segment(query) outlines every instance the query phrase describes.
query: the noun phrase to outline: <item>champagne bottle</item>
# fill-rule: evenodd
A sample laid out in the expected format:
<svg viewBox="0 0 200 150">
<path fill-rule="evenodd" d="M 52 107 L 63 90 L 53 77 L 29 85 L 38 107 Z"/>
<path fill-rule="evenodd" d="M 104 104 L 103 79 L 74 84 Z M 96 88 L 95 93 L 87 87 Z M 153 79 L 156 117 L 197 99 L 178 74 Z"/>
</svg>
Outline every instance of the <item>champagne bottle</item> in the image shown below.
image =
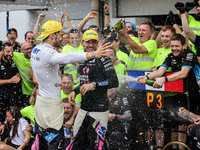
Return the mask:
<svg viewBox="0 0 200 150">
<path fill-rule="evenodd" d="M 122 21 L 117 23 L 114 25 L 114 31 L 118 31 L 122 29 L 123 28 L 123 24 L 124 24 Z"/>
<path fill-rule="evenodd" d="M 156 80 L 148 79 L 147 79 L 145 83 L 146 84 L 150 86 L 154 86 L 153 85 L 155 81 Z"/>
</svg>

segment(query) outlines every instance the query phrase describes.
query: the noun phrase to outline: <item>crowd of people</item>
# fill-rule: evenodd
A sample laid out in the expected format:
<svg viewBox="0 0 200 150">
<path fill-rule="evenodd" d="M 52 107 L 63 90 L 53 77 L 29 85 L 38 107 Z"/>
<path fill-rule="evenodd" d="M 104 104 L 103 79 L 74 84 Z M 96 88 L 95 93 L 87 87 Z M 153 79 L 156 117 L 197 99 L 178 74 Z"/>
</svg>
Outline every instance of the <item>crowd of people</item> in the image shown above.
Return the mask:
<svg viewBox="0 0 200 150">
<path fill-rule="evenodd" d="M 6 41 L 1 41 L 0 62 L 0 132 L 1 136 L 0 149 L 5 150 L 26 150 L 46 149 L 50 150 L 105 149 L 115 150 L 119 149 L 150 150 L 162 150 L 165 144 L 171 141 L 178 141 L 186 144 L 193 150 L 200 149 L 200 124 L 199 120 L 200 105 L 198 101 L 200 97 L 199 91 L 200 81 L 200 46 L 199 42 L 200 12 L 200 4 L 198 0 L 185 3 L 177 2 L 175 6 L 182 23 L 180 28 L 176 21 L 173 12 L 170 11 L 162 28 L 158 29 L 149 21 L 145 21 L 139 24 L 137 29 L 135 24 L 124 19 L 118 19 L 122 24 L 122 29 L 118 30 L 110 26 L 109 5 L 108 0 L 104 6 L 105 28 L 101 30 L 94 24 L 85 29 L 84 26 L 89 19 L 97 18 L 97 12 L 91 11 L 75 28 L 70 22 L 66 9 L 59 21 L 50 20 L 44 23 L 40 30 L 40 24 L 45 17 L 44 13 L 39 15 L 33 31 L 26 31 L 23 43 L 17 42 L 18 33 L 15 28 L 8 29 Z M 147 75 L 137 77 L 137 84 L 145 84 L 147 80 L 154 79 L 153 88 L 162 88 L 165 83 L 183 80 L 184 93 L 164 93 L 163 99 L 158 100 L 156 105 L 160 109 L 149 109 L 146 104 L 146 90 L 136 90 L 127 88 L 123 78 L 128 75 L 127 70 L 148 71 Z M 185 149 L 184 145 L 172 144 L 169 149 Z M 63 32 L 63 26 L 65 19 L 70 32 Z M 194 16 L 188 14 L 192 8 L 197 8 Z M 175 115 L 169 115 L 173 108 Z M 190 121 L 187 124 L 179 118 Z M 173 72 L 166 77 L 165 72 Z M 186 131 L 191 130 L 191 135 Z"/>
</svg>

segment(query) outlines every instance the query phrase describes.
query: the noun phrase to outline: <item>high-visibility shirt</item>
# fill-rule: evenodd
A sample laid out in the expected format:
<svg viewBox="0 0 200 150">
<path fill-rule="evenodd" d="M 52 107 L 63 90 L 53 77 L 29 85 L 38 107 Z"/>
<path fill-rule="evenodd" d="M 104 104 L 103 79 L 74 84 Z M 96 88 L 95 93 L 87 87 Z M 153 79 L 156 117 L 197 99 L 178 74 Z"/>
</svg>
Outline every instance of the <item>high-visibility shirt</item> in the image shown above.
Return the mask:
<svg viewBox="0 0 200 150">
<path fill-rule="evenodd" d="M 127 66 L 128 69 L 145 70 L 149 69 L 149 70 L 151 69 L 155 58 L 157 53 L 157 45 L 155 41 L 153 40 L 149 40 L 143 43 L 141 43 L 137 37 L 131 37 L 131 39 L 135 41 L 138 45 L 144 45 L 146 48 L 148 52 L 149 53 L 139 54 L 135 54 L 131 49 L 129 56 L 130 60 L 129 58 Z"/>
<path fill-rule="evenodd" d="M 120 50 L 118 50 L 117 52 L 116 50 L 116 55 L 118 59 L 119 60 L 123 62 L 127 65 L 129 57 L 128 56 L 128 55 Z"/>
<path fill-rule="evenodd" d="M 13 55 L 13 60 L 15 63 L 19 71 L 19 73 L 22 79 L 22 91 L 24 95 L 31 95 L 32 93 L 32 91 L 35 86 L 32 80 L 29 79 L 29 71 L 31 67 L 30 59 L 25 58 L 23 53 L 19 52 L 14 52 Z"/>
<path fill-rule="evenodd" d="M 162 48 L 158 48 L 157 54 L 154 61 L 152 68 L 154 67 L 158 67 L 158 66 L 162 65 L 165 59 L 168 55 L 169 54 L 172 52 L 170 48 L 165 49 L 163 46 Z M 172 71 L 171 66 L 167 71 L 167 72 L 171 72 Z"/>
<path fill-rule="evenodd" d="M 75 102 L 77 107 L 80 107 L 81 99 L 81 94 L 80 93 L 76 95 Z M 61 99 L 68 98 L 69 98 L 69 97 L 71 93 L 71 92 L 67 94 L 65 93 L 64 92 L 62 88 L 61 91 Z M 77 85 L 73 85 L 72 90 L 76 88 L 79 84 L 75 84 Z"/>
<path fill-rule="evenodd" d="M 74 83 L 77 83 L 77 72 L 78 66 L 74 64 L 68 64 L 64 66 L 64 73 L 67 73 L 72 74 L 74 81 Z M 75 47 L 70 46 L 72 45 L 65 45 L 62 50 L 62 53 L 78 52 L 84 52 L 84 49 L 82 45 L 80 43 L 79 46 L 75 48 Z"/>
<path fill-rule="evenodd" d="M 200 36 L 200 21 L 196 20 L 193 16 L 189 15 L 188 17 L 188 21 L 190 29 L 195 33 L 195 34 Z"/>
</svg>

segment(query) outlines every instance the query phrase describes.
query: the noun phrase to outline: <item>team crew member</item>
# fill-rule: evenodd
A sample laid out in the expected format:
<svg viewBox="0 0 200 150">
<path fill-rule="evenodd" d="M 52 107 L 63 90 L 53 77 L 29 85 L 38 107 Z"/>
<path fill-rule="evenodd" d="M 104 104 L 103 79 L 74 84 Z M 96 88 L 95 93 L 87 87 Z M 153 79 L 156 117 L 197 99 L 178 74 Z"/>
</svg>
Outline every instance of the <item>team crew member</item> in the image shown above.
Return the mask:
<svg viewBox="0 0 200 150">
<path fill-rule="evenodd" d="M 29 71 L 31 68 L 31 64 L 30 60 L 31 54 L 33 47 L 31 43 L 29 42 L 24 42 L 21 46 L 21 53 L 18 52 L 14 52 L 13 55 L 13 60 L 15 63 L 19 71 L 19 73 L 22 79 L 22 91 L 24 96 L 23 97 L 23 101 L 21 103 L 21 107 L 24 107 L 29 105 L 29 99 L 32 93 L 33 89 L 35 86 L 35 85 L 31 79 L 30 81 Z"/>
<path fill-rule="evenodd" d="M 118 79 L 111 61 L 109 57 L 102 57 L 104 58 L 89 60 L 81 63 L 78 71 L 80 76 L 80 84 L 71 94 L 69 98 L 70 102 L 74 99 L 76 94 L 81 93 L 82 95 L 81 107 L 80 108 L 74 123 L 74 134 L 76 137 L 73 144 L 73 150 L 80 149 L 87 149 L 85 148 L 94 149 L 100 147 L 102 148 L 98 141 L 104 140 L 104 138 L 107 126 L 109 110 L 109 101 L 107 97 L 107 89 L 119 86 L 118 85 Z M 83 34 L 82 43 L 85 52 L 90 52 L 94 53 L 97 47 L 98 43 L 98 35 L 96 31 L 88 30 Z M 94 129 L 97 124 L 98 127 L 95 128 L 102 129 L 97 134 Z M 102 128 L 97 128 L 100 126 Z"/>
<path fill-rule="evenodd" d="M 60 22 L 54 21 L 48 21 L 42 26 L 41 35 L 36 39 L 44 42 L 35 47 L 32 52 L 31 57 L 31 63 L 33 71 L 39 86 L 39 92 L 37 96 L 37 100 L 35 106 L 35 112 L 36 127 L 44 129 L 40 135 L 44 135 L 49 143 L 49 149 L 53 149 L 53 150 L 57 149 L 59 143 L 63 138 L 63 132 L 62 128 L 63 122 L 63 114 L 62 100 L 60 99 L 61 93 L 61 89 L 60 85 L 61 83 L 61 79 L 59 73 L 58 74 L 59 68 L 59 64 L 75 63 L 76 62 L 94 58 L 99 58 L 105 55 L 105 50 L 108 44 L 103 44 L 99 47 L 95 53 L 87 52 L 89 53 L 76 53 L 62 54 L 57 52 L 54 47 L 61 44 L 62 40 L 62 30 L 63 28 Z M 52 134 L 58 135 L 54 139 L 50 138 Z M 50 132 L 54 132 L 49 135 Z M 51 128 L 51 131 L 48 130 Z M 59 135 L 56 133 L 60 133 Z"/>
<path fill-rule="evenodd" d="M 67 45 L 63 47 L 62 52 L 63 53 L 78 52 L 84 52 L 83 46 L 81 45 L 80 40 L 80 33 L 78 29 L 71 29 L 69 35 L 70 36 L 69 41 L 70 44 Z M 77 74 L 78 64 L 68 64 L 64 66 L 64 73 L 68 73 L 73 75 L 74 83 L 77 83 Z"/>
<path fill-rule="evenodd" d="M 8 40 L 7 41 L 3 41 L 3 43 L 11 43 L 13 47 L 13 51 L 16 52 L 20 52 L 20 47 L 21 49 L 20 43 L 15 40 L 18 38 L 18 34 L 16 29 L 14 28 L 10 28 L 10 30 L 9 28 L 6 36 Z"/>
<path fill-rule="evenodd" d="M 115 150 L 120 149 L 130 149 L 130 139 L 128 139 L 128 135 L 129 125 L 130 127 L 129 121 L 132 120 L 132 116 L 130 106 L 128 99 L 124 94 L 117 92 L 118 91 L 117 88 L 111 88 L 113 89 L 108 89 L 107 93 L 110 104 L 109 118 L 108 129 L 108 137 L 109 149 Z"/>
<path fill-rule="evenodd" d="M 11 44 L 12 43 L 4 43 L 3 46 L 3 54 L 0 61 L 0 113 L 2 117 L 0 117 L 0 121 L 2 122 L 6 119 L 4 117 L 6 116 L 5 111 L 6 113 L 6 108 L 12 104 L 18 106 L 18 101 L 23 98 L 22 97 L 21 85 L 19 72 L 16 65 L 12 60 L 13 54 L 13 48 Z"/>
<path fill-rule="evenodd" d="M 195 55 L 192 51 L 184 49 L 186 45 L 185 43 L 185 39 L 182 35 L 178 34 L 174 34 L 171 38 L 171 47 L 172 53 L 170 53 L 167 57 L 164 62 L 158 70 L 151 73 L 146 76 L 142 76 L 138 77 L 138 83 L 143 84 L 144 84 L 147 79 L 147 78 L 156 80 L 154 84 L 153 85 L 154 88 L 160 88 L 163 86 L 164 82 L 171 81 L 176 81 L 182 79 L 184 80 L 185 91 L 188 91 L 189 95 L 189 102 L 190 110 L 194 112 L 197 112 L 199 108 L 199 92 L 198 94 L 199 87 L 198 87 L 195 75 L 197 72 L 199 75 L 199 64 Z M 186 96 L 182 94 L 177 94 L 179 95 L 171 96 L 170 99 L 165 99 L 165 105 L 163 105 L 163 109 L 167 111 L 171 111 L 169 109 L 173 107 L 174 109 L 174 107 L 178 110 L 181 106 L 186 107 L 188 106 Z M 163 75 L 169 67 L 172 67 L 172 72 L 176 72 L 175 73 L 166 77 L 162 77 Z M 180 125 L 178 129 L 178 130 L 183 131 L 185 130 L 184 125 Z M 180 133 L 177 135 L 181 136 L 179 137 L 184 136 L 184 133 Z M 173 119 L 173 123 L 181 123 L 174 120 Z M 182 139 L 182 142 L 186 142 L 186 139 Z"/>
<path fill-rule="evenodd" d="M 175 29 L 172 27 L 174 26 L 166 25 L 162 28 L 161 33 L 161 42 L 163 43 L 163 47 L 162 48 L 158 48 L 157 54 L 155 60 L 153 64 L 153 67 L 157 68 L 158 67 L 163 63 L 168 54 L 172 52 L 170 48 L 170 37 L 175 33 Z M 168 71 L 170 71 L 169 69 Z"/>
<path fill-rule="evenodd" d="M 127 66 L 130 69 L 140 69 L 138 70 L 147 69 L 151 69 L 152 66 L 157 53 L 157 45 L 155 41 L 150 39 L 153 32 L 154 28 L 153 24 L 150 22 L 144 22 L 140 24 L 138 32 L 138 38 L 136 37 L 129 37 L 125 29 L 125 27 L 121 30 L 119 32 L 124 38 L 126 42 L 126 43 L 131 49 L 129 57 L 130 57 Z"/>
</svg>

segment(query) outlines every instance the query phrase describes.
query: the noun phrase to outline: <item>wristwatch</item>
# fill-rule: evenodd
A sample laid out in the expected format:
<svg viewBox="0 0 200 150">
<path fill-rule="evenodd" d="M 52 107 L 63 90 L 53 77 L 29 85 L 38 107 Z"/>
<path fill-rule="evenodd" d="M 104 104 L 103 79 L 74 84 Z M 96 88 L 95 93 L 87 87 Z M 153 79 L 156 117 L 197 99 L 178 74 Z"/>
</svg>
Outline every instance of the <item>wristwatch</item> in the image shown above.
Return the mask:
<svg viewBox="0 0 200 150">
<path fill-rule="evenodd" d="M 94 81 L 91 83 L 94 85 L 94 89 L 92 90 L 95 90 L 96 86 L 96 82 Z"/>
</svg>

